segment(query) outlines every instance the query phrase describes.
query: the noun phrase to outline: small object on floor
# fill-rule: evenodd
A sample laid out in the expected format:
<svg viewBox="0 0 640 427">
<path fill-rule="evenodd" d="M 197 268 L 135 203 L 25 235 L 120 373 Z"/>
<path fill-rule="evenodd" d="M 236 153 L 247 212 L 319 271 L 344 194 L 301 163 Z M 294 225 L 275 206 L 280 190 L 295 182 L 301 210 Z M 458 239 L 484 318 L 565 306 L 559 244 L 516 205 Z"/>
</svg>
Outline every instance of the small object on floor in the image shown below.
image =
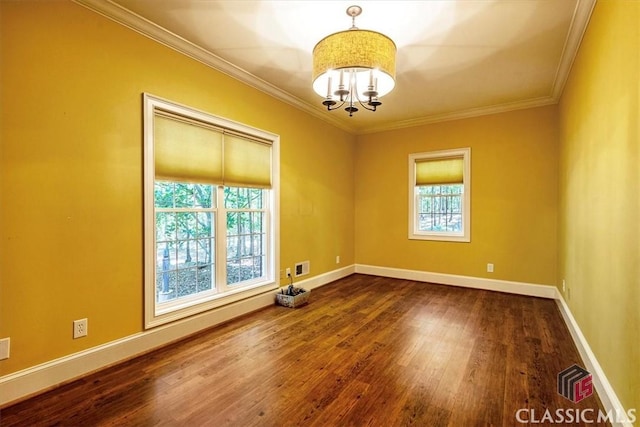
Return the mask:
<svg viewBox="0 0 640 427">
<path fill-rule="evenodd" d="M 293 308 L 298 307 L 302 305 L 307 304 L 309 300 L 310 293 L 311 292 L 301 288 L 297 288 L 290 284 L 286 289 L 281 289 L 280 293 L 276 294 L 276 303 L 283 306 Z"/>
</svg>

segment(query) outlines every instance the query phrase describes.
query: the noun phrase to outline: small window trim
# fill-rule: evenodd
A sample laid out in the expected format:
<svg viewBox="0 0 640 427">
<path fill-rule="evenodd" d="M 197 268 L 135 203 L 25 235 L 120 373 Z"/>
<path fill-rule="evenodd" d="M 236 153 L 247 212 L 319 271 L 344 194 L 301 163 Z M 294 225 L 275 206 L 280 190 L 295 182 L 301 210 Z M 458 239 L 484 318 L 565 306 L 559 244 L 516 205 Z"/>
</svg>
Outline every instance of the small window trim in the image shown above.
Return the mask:
<svg viewBox="0 0 640 427">
<path fill-rule="evenodd" d="M 408 196 L 409 200 L 408 207 L 408 239 L 413 240 L 424 240 L 458 242 L 471 242 L 471 148 L 461 148 L 456 149 L 443 150 L 410 154 L 408 162 L 409 175 L 408 182 Z M 416 200 L 417 196 L 416 191 L 416 163 L 421 160 L 455 158 L 460 158 L 462 156 L 463 161 L 463 233 L 457 233 L 449 232 L 417 231 L 416 210 L 417 205 Z"/>
<path fill-rule="evenodd" d="M 277 289 L 279 285 L 275 272 L 279 271 L 280 260 L 279 215 L 279 147 L 280 139 L 278 135 L 154 96 L 143 92 L 144 181 L 144 195 L 143 199 L 144 213 L 144 326 L 148 329 L 201 313 Z M 252 137 L 270 143 L 272 147 L 272 163 L 271 167 L 272 183 L 267 203 L 271 211 L 267 213 L 270 239 L 267 244 L 268 248 L 267 282 L 257 283 L 248 283 L 241 288 L 229 290 L 223 294 L 204 295 L 198 303 L 188 299 L 169 310 L 159 310 L 156 304 L 155 287 L 155 221 L 153 184 L 155 179 L 153 147 L 154 116 L 157 112 L 177 115 L 190 120 Z"/>
</svg>

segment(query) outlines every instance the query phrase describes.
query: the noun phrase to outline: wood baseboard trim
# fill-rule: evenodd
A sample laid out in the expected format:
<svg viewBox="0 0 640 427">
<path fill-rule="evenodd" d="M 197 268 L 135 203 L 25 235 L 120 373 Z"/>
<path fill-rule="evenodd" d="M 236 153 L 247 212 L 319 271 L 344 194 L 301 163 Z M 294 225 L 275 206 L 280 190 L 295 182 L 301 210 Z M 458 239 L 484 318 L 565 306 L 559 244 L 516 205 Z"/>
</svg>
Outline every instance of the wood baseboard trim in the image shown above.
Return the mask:
<svg viewBox="0 0 640 427">
<path fill-rule="evenodd" d="M 47 362 L 10 374 L 0 377 L 0 409 L 73 380 L 104 368 L 135 357 L 245 314 L 255 311 L 274 304 L 275 292 L 268 292 L 185 319 L 145 331 Z M 314 289 L 354 273 L 356 267 L 352 265 L 300 281 L 296 281 L 294 285 Z"/>
<path fill-rule="evenodd" d="M 348 276 L 355 273 L 356 271 L 355 265 L 351 265 L 346 267 L 345 267 L 322 274 L 323 275 L 314 276 L 310 278 L 301 280 L 295 279 L 293 284 L 297 287 L 301 287 L 310 290 L 319 287 Z M 285 286 L 289 284 L 286 283 L 280 283 Z"/>
<path fill-rule="evenodd" d="M 148 352 L 229 320 L 236 317 L 274 304 L 274 293 L 269 292 L 196 316 L 136 334 L 7 375 L 0 378 L 0 408 L 4 407 L 67 382 L 112 365 Z M 356 264 L 303 280 L 295 281 L 295 285 L 311 290 L 356 273 L 450 285 L 554 299 L 557 304 L 574 342 L 585 364 L 585 368 L 593 375 L 594 384 L 606 411 L 615 414 L 627 414 L 562 296 L 556 287 L 550 286 L 427 272 Z M 612 424 L 627 427 L 632 427 L 632 423 L 623 421 Z"/>
<path fill-rule="evenodd" d="M 614 415 L 613 426 L 633 427 L 633 423 L 626 417 L 627 412 L 624 408 L 607 378 L 595 355 L 589 345 L 578 324 L 572 314 L 570 309 L 559 290 L 556 289 L 555 299 L 561 314 L 570 333 L 580 355 L 585 364 L 584 368 L 592 374 L 593 383 L 603 406 L 606 412 Z"/>
<path fill-rule="evenodd" d="M 357 273 L 402 279 L 465 287 L 552 299 L 556 301 L 562 316 L 582 359 L 585 364 L 584 368 L 593 375 L 593 383 L 600 398 L 605 411 L 613 417 L 612 426 L 634 427 L 632 423 L 627 419 L 625 410 L 608 380 L 564 299 L 558 289 L 554 286 L 533 284 L 446 274 L 357 264 L 355 269 Z"/>
<path fill-rule="evenodd" d="M 356 264 L 355 269 L 356 273 L 375 275 L 379 276 L 418 281 L 449 285 L 515 294 L 554 299 L 556 294 L 557 290 L 554 286 L 534 284 L 519 282 L 499 280 L 457 275 L 393 268 Z"/>
</svg>

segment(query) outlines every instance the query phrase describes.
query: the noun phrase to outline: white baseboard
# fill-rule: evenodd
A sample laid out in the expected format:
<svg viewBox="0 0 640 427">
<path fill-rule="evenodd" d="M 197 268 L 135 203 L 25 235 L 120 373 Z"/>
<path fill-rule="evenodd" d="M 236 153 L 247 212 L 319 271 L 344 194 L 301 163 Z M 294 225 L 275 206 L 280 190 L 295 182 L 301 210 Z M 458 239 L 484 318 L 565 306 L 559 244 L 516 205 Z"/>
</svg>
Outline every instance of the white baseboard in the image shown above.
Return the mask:
<svg viewBox="0 0 640 427">
<path fill-rule="evenodd" d="M 558 289 L 554 286 L 533 284 L 445 274 L 384 267 L 356 264 L 355 269 L 356 273 L 410 280 L 465 287 L 552 299 L 556 301 L 562 316 L 582 359 L 586 366 L 584 368 L 592 374 L 594 385 L 603 405 L 605 412 L 613 414 L 614 419 L 612 426 L 633 427 L 631 421 L 618 421 L 614 418 L 625 419 L 626 412 L 598 362 L 567 305 Z"/>
<path fill-rule="evenodd" d="M 556 289 L 555 300 L 581 357 L 586 366 L 584 368 L 592 374 L 593 383 L 604 408 L 607 413 L 618 414 L 624 419 L 625 410 L 608 380 L 602 368 L 599 364 L 595 356 L 588 343 L 560 292 Z M 632 427 L 634 425 L 628 421 L 614 421 L 611 425 L 616 426 Z"/>
<path fill-rule="evenodd" d="M 457 275 L 393 268 L 356 264 L 355 269 L 356 273 L 368 274 L 372 275 L 402 279 L 411 280 L 479 289 L 545 298 L 554 299 L 556 294 L 557 290 L 554 286 L 499 280 Z"/>
<path fill-rule="evenodd" d="M 95 347 L 0 377 L 0 408 L 90 373 L 117 363 L 140 355 L 242 315 L 274 304 L 276 292 L 268 292 L 188 318 L 129 336 Z M 352 265 L 300 281 L 296 281 L 294 285 L 313 289 L 347 276 L 355 272 L 355 267 Z"/>
<path fill-rule="evenodd" d="M 356 272 L 354 264 L 349 266 L 345 267 L 322 274 L 323 275 L 314 276 L 310 278 L 301 280 L 294 278 L 293 284 L 297 287 L 301 287 L 310 290 L 340 279 L 348 276 Z M 280 283 L 282 287 L 289 285 L 284 280 Z"/>
<path fill-rule="evenodd" d="M 269 292 L 186 319 L 136 334 L 7 375 L 0 378 L 0 407 L 25 398 L 87 374 L 147 352 L 252 311 L 274 304 L 274 292 Z M 587 369 L 593 376 L 594 384 L 605 410 L 615 414 L 625 414 L 625 411 L 558 289 L 552 286 L 418 271 L 356 264 L 306 279 L 296 281 L 294 285 L 311 290 L 347 276 L 356 273 L 450 285 L 554 299 L 557 303 L 560 311 Z M 632 427 L 630 422 L 621 422 L 613 425 Z"/>
</svg>

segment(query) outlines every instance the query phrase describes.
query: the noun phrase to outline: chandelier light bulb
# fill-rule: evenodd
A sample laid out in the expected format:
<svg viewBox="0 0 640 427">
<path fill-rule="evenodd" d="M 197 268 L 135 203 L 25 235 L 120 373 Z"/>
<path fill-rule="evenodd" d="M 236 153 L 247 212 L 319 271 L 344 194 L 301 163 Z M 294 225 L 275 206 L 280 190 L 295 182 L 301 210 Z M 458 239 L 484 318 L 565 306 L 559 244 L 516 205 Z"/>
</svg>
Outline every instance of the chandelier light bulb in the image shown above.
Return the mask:
<svg viewBox="0 0 640 427">
<path fill-rule="evenodd" d="M 396 45 L 390 38 L 378 32 L 358 29 L 355 25 L 355 18 L 363 10 L 358 6 L 352 6 L 347 9 L 347 13 L 352 19 L 352 28 L 329 35 L 316 44 L 313 51 L 313 90 L 325 99 L 322 103 L 329 110 L 338 109 L 345 105 L 345 109 L 350 115 L 359 110 L 356 104 L 368 110 L 374 111 L 382 104 L 378 99 L 389 93 L 395 87 L 395 67 Z"/>
</svg>

